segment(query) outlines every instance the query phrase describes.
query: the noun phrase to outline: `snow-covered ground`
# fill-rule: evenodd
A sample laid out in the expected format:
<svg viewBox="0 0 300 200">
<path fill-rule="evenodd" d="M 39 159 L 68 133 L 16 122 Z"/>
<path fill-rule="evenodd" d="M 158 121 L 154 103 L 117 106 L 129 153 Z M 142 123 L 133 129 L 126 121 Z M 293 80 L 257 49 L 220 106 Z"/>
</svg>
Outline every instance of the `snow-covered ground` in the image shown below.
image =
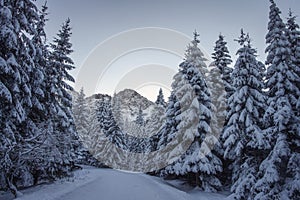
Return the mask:
<svg viewBox="0 0 300 200">
<path fill-rule="evenodd" d="M 98 169 L 86 167 L 82 170 L 75 171 L 75 177 L 57 181 L 52 184 L 38 186 L 21 191 L 24 195 L 16 199 L 19 200 L 95 200 L 142 200 L 200 200 L 212 200 L 225 199 L 226 196 L 219 194 L 207 193 L 196 190 L 195 189 L 188 192 L 185 192 L 174 187 L 174 182 L 166 182 L 159 178 L 139 173 L 131 173 L 113 170 L 111 169 Z M 10 197 L 0 194 L 0 199 L 7 199 Z"/>
</svg>

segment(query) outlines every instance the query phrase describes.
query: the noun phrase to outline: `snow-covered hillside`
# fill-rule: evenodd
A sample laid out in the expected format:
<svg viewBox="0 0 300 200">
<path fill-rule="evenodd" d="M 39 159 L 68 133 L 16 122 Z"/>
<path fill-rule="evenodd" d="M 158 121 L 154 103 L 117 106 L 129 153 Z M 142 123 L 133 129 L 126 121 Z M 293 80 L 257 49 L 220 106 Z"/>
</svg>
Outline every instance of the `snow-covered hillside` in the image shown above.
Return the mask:
<svg viewBox="0 0 300 200">
<path fill-rule="evenodd" d="M 118 93 L 117 93 L 115 97 L 118 99 L 121 106 L 122 114 L 124 116 L 130 121 L 134 121 L 136 118 L 140 109 L 143 111 L 145 118 L 148 118 L 151 113 L 149 111 L 149 107 L 155 106 L 154 105 L 154 103 L 149 100 L 141 95 L 137 92 L 133 90 L 130 89 L 126 89 L 122 91 Z"/>
<path fill-rule="evenodd" d="M 82 128 L 86 131 L 81 132 L 79 127 L 76 128 L 81 139 L 86 139 L 86 135 L 91 126 L 95 126 L 99 123 L 97 119 L 97 110 L 99 109 L 99 105 L 96 103 L 102 101 L 108 102 L 112 106 L 112 110 L 114 115 L 114 119 L 122 131 L 127 134 L 137 137 L 148 137 L 152 135 L 156 134 L 162 125 L 165 109 L 163 106 L 160 106 L 144 97 L 137 92 L 131 89 L 126 89 L 116 94 L 112 97 L 108 95 L 104 94 L 95 94 L 91 96 L 84 99 L 84 104 L 86 108 L 83 112 L 87 113 L 77 112 L 74 110 L 74 115 L 75 119 L 80 118 L 76 115 L 86 116 L 87 124 Z M 79 96 L 79 93 L 73 92 L 73 97 L 74 103 L 76 106 L 76 100 Z M 142 125 L 137 123 L 137 119 L 138 117 L 142 118 Z M 93 131 L 88 134 L 97 134 L 97 132 Z M 85 125 L 77 121 L 77 125 Z"/>
<path fill-rule="evenodd" d="M 82 170 L 76 171 L 74 178 L 57 181 L 53 184 L 37 186 L 26 190 L 21 191 L 24 195 L 16 199 L 19 200 L 80 200 L 84 199 L 89 200 L 141 200 L 139 199 L 148 200 L 200 200 L 198 199 L 207 200 L 212 200 L 225 199 L 226 196 L 221 194 L 201 192 L 196 189 L 187 191 L 184 191 L 177 189 L 179 183 L 165 182 L 159 178 L 139 173 L 135 173 L 125 172 L 108 169 L 85 168 Z M 0 195 L 0 199 L 11 199 L 9 196 Z"/>
<path fill-rule="evenodd" d="M 141 95 L 137 92 L 131 89 L 126 89 L 114 95 L 113 104 L 114 116 L 119 126 L 123 131 L 125 133 L 137 137 L 148 137 L 152 135 L 156 134 L 162 125 L 163 117 L 165 109 L 161 106 L 159 106 Z"/>
</svg>

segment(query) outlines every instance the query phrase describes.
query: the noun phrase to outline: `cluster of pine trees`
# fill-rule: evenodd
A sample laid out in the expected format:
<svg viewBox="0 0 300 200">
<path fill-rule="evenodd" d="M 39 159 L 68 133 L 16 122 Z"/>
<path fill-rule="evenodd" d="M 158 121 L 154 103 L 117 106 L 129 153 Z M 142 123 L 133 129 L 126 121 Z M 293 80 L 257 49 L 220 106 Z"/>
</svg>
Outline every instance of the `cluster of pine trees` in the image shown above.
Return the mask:
<svg viewBox="0 0 300 200">
<path fill-rule="evenodd" d="M 241 46 L 237 53 L 238 57 L 233 68 L 229 67 L 232 62 L 223 34 L 219 36 L 212 55 L 214 62 L 208 69 L 204 55 L 198 47 L 199 35 L 195 31 L 193 40 L 187 49 L 184 61 L 179 66 L 179 71 L 174 77 L 171 94 L 168 103 L 164 101 L 161 89 L 155 103 L 165 109 L 165 123 L 160 127 L 153 123 L 152 130 L 157 133 L 148 138 L 139 138 L 125 134 L 117 124 L 119 120 L 114 118 L 120 116 L 115 114 L 119 101 L 108 96 L 103 96 L 95 105 L 92 111 L 86 111 L 85 97 L 82 89 L 73 106 L 75 122 L 73 118 L 71 92 L 73 88 L 67 83 L 75 81 L 69 73 L 74 67 L 73 61 L 69 56 L 72 52 L 70 19 L 67 19 L 50 45 L 47 44 L 44 28 L 47 20 L 47 8 L 45 4 L 40 11 L 31 0 L 0 0 L 0 122 L 1 126 L 0 143 L 0 190 L 9 190 L 17 196 L 17 189 L 69 175 L 78 158 L 85 159 L 76 132 L 75 121 L 82 140 L 87 141 L 86 148 L 96 149 L 98 139 L 95 133 L 102 132 L 115 144 L 124 150 L 137 153 L 144 153 L 162 149 L 170 142 L 176 138 L 178 132 L 185 128 L 186 137 L 194 139 L 191 144 L 178 160 L 161 170 L 160 174 L 186 180 L 189 184 L 197 186 L 206 191 L 218 191 L 230 186 L 232 195 L 236 199 L 300 199 L 300 41 L 300 30 L 291 11 L 285 24 L 281 18 L 279 9 L 273 0 L 270 7 L 266 49 L 267 57 L 265 64 L 257 60 L 256 50 L 251 43 L 250 36 L 242 31 L 237 41 Z M 140 126 L 145 125 L 141 108 L 134 123 Z M 186 126 L 196 122 L 196 128 Z M 89 126 L 89 119 L 94 122 Z"/>
<path fill-rule="evenodd" d="M 185 60 L 180 65 L 180 70 L 175 76 L 172 94 L 179 92 L 186 86 L 180 82 L 184 79 L 193 88 L 198 102 L 200 117 L 198 129 L 195 133 L 194 141 L 185 154 L 176 162 L 162 170 L 163 174 L 182 178 L 206 191 L 216 191 L 225 186 L 231 186 L 232 196 L 236 199 L 300 199 L 300 130 L 299 126 L 300 84 L 300 51 L 300 36 L 299 27 L 295 21 L 295 17 L 290 10 L 286 24 L 281 18 L 279 9 L 273 0 L 271 0 L 268 28 L 266 39 L 267 46 L 266 50 L 267 56 L 265 64 L 257 60 L 256 50 L 252 46 L 249 35 L 242 31 L 240 36 L 236 41 L 242 46 L 237 52 L 238 57 L 234 65 L 234 70 L 227 66 L 232 62 L 224 40 L 224 36 L 220 35 L 215 47 L 213 55 L 214 62 L 209 72 L 206 71 L 203 55 L 197 46 L 197 32 L 192 43 L 188 48 Z M 177 100 L 171 95 L 167 112 L 167 116 L 171 115 L 174 120 L 172 130 L 180 127 L 182 113 L 178 112 L 174 115 L 178 109 L 174 108 L 177 102 L 181 105 L 185 104 L 184 99 Z M 221 129 L 219 141 L 214 149 L 205 155 L 201 155 L 201 146 L 209 145 L 209 141 L 214 141 L 206 137 L 216 137 L 215 130 L 219 130 L 213 118 L 224 119 L 224 125 Z M 220 86 L 220 78 L 223 83 L 223 90 Z M 174 131 L 170 131 L 166 134 L 174 135 Z M 217 113 L 213 113 L 216 109 Z"/>
<path fill-rule="evenodd" d="M 41 182 L 53 180 L 70 174 L 76 158 L 75 152 L 79 145 L 77 138 L 71 109 L 72 105 L 72 97 L 70 93 L 73 89 L 67 81 L 74 82 L 73 78 L 68 72 L 74 68 L 73 61 L 69 56 L 72 52 L 70 19 L 67 19 L 50 45 L 46 44 L 46 35 L 44 29 L 47 19 L 47 8 L 45 4 L 40 11 L 31 0 L 0 0 L 0 106 L 0 124 L 1 129 L 0 136 L 0 190 L 10 190 L 16 197 L 18 193 L 17 188 L 27 187 Z"/>
<path fill-rule="evenodd" d="M 135 148 L 142 142 L 150 144 L 152 150 L 159 150 L 176 137 L 177 132 L 191 122 L 197 121 L 198 125 L 196 130 L 185 130 L 187 134 L 194 138 L 192 143 L 179 159 L 159 172 L 164 176 L 181 178 L 205 191 L 218 191 L 230 186 L 233 199 L 300 199 L 300 129 L 299 125 L 300 119 L 300 36 L 299 27 L 295 21 L 295 17 L 290 11 L 286 24 L 281 18 L 281 13 L 274 1 L 270 0 L 271 5 L 269 15 L 268 32 L 266 36 L 267 49 L 266 47 L 267 58 L 265 64 L 257 60 L 257 53 L 251 42 L 250 36 L 242 31 L 237 41 L 241 47 L 237 52 L 238 57 L 233 68 L 229 67 L 232 62 L 223 34 L 218 37 L 212 56 L 214 61 L 209 70 L 205 63 L 204 55 L 198 47 L 198 33 L 194 32 L 194 39 L 187 48 L 184 61 L 179 65 L 179 71 L 174 77 L 171 95 L 166 106 L 165 122 L 162 128 L 157 130 L 157 134 L 130 147 L 130 151 L 139 152 Z M 102 128 L 102 131 L 121 131 L 111 127 Z M 122 135 L 117 143 L 125 143 Z M 106 119 L 115 124 L 112 116 Z M 158 98 L 161 99 L 162 93 L 161 91 Z M 157 100 L 157 104 L 164 104 Z"/>
</svg>

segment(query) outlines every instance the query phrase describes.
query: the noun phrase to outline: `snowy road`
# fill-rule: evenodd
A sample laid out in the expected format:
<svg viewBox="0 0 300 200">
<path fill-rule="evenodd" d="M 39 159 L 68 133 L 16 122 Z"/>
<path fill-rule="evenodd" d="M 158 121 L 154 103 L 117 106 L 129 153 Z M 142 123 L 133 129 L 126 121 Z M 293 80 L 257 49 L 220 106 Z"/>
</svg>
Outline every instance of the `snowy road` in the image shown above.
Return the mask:
<svg viewBox="0 0 300 200">
<path fill-rule="evenodd" d="M 136 200 L 147 199 L 151 200 L 166 199 L 176 199 L 181 200 L 185 199 L 185 193 L 180 191 L 173 193 L 172 188 L 168 187 L 162 187 L 162 185 L 158 184 L 151 179 L 144 176 L 140 174 L 133 174 L 121 172 L 111 171 L 113 170 L 106 170 L 110 172 L 104 174 L 99 178 L 71 192 L 64 195 L 58 199 L 65 200 L 83 199 L 86 197 L 91 200 L 108 199 Z"/>
<path fill-rule="evenodd" d="M 142 200 L 196 200 L 224 199 L 225 196 L 218 194 L 206 193 L 198 191 L 195 191 L 187 193 L 179 190 L 167 184 L 159 178 L 149 176 L 144 174 L 136 173 L 129 173 L 108 169 L 95 169 L 91 168 L 78 171 L 76 174 L 75 178 L 57 182 L 53 184 L 47 185 L 39 186 L 23 191 L 24 195 L 17 200 Z"/>
</svg>

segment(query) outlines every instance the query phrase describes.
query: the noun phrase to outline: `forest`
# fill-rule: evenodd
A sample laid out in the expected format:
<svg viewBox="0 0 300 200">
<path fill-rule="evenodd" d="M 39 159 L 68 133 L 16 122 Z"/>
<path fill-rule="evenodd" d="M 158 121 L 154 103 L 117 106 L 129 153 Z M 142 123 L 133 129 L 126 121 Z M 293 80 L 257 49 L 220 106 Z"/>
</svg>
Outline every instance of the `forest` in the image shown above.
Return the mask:
<svg viewBox="0 0 300 200">
<path fill-rule="evenodd" d="M 166 101 L 161 89 L 156 101 L 152 102 L 130 89 L 113 95 L 97 94 L 86 98 L 83 88 L 78 92 L 73 89 L 72 84 L 76 81 L 69 72 L 76 67 L 71 58 L 73 50 L 70 40 L 72 35 L 71 21 L 68 17 L 55 37 L 51 42 L 47 42 L 45 28 L 48 20 L 47 3 L 39 9 L 33 0 L 0 0 L 0 122 L 1 126 L 0 143 L 0 191 L 8 191 L 16 197 L 20 196 L 22 189 L 45 183 L 50 183 L 65 177 L 72 177 L 74 172 L 81 169 L 83 164 L 101 168 L 121 168 L 133 171 L 141 171 L 150 175 L 173 180 L 181 180 L 186 184 L 202 191 L 214 193 L 228 191 L 231 199 L 300 199 L 300 33 L 295 14 L 290 10 L 285 22 L 274 0 L 270 0 L 268 31 L 265 37 L 266 45 L 266 60 L 258 61 L 256 48 L 252 45 L 251 35 L 242 29 L 236 41 L 241 47 L 236 51 L 237 59 L 232 61 L 224 35 L 220 34 L 215 43 L 212 58 L 213 62 L 207 67 L 205 58 L 199 47 L 199 33 L 194 31 L 192 41 L 187 46 L 185 56 L 173 78 L 171 95 Z M 150 159 L 151 153 L 164 151 L 164 155 L 158 154 L 154 159 Z"/>
</svg>

